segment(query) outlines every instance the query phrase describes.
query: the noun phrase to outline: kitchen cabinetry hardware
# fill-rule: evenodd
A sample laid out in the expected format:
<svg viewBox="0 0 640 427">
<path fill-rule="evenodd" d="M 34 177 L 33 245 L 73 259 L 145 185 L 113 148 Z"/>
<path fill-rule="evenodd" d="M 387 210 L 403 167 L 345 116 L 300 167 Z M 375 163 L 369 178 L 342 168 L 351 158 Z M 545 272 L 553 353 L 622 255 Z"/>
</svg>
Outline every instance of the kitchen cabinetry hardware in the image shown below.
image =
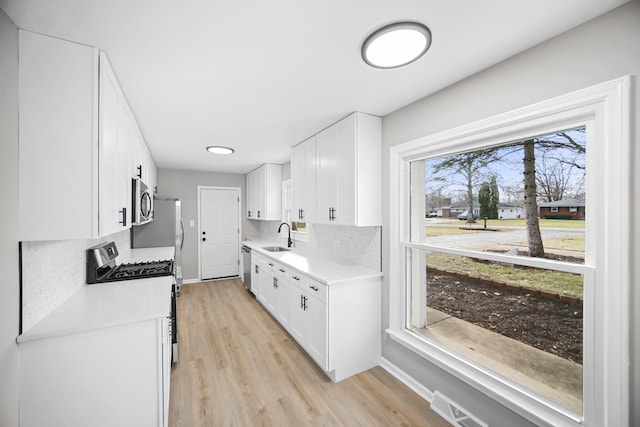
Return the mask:
<svg viewBox="0 0 640 427">
<path fill-rule="evenodd" d="M 304 311 L 306 311 L 308 307 L 307 304 L 307 299 L 309 299 L 305 296 L 303 296 L 303 307 L 302 307 Z"/>
<path fill-rule="evenodd" d="M 248 215 L 248 218 L 251 218 L 251 212 L 249 209 L 248 213 L 247 217 Z"/>
<path fill-rule="evenodd" d="M 207 240 L 206 239 L 204 236 L 202 239 L 203 242 Z"/>
<path fill-rule="evenodd" d="M 272 263 L 268 263 L 269 266 L 272 267 L 275 265 Z"/>
<path fill-rule="evenodd" d="M 281 268 L 278 270 L 283 273 L 285 273 L 286 270 L 285 270 Z"/>
<path fill-rule="evenodd" d="M 136 167 L 137 171 L 137 177 L 141 179 L 142 179 L 142 165 L 140 165 Z"/>
<path fill-rule="evenodd" d="M 122 215 L 122 220 L 118 222 L 124 226 L 122 227 L 126 227 L 127 225 L 126 217 L 127 219 L 126 212 L 127 211 L 126 207 L 122 207 L 124 208 L 118 212 Z"/>
<path fill-rule="evenodd" d="M 319 288 L 316 286 L 310 285 L 309 288 L 317 292 L 318 292 Z"/>
<path fill-rule="evenodd" d="M 301 280 L 300 279 L 300 277 L 296 276 L 292 276 L 293 279 L 297 281 Z"/>
<path fill-rule="evenodd" d="M 258 274 L 259 274 L 259 265 L 255 264 L 257 265 L 254 265 L 255 269 L 255 273 Z"/>
<path fill-rule="evenodd" d="M 258 218 L 262 217 L 261 216 L 261 212 L 262 211 L 258 210 L 257 215 Z"/>
<path fill-rule="evenodd" d="M 274 288 L 276 288 L 277 290 L 278 286 L 278 278 L 274 277 L 273 280 L 273 284 Z"/>
</svg>

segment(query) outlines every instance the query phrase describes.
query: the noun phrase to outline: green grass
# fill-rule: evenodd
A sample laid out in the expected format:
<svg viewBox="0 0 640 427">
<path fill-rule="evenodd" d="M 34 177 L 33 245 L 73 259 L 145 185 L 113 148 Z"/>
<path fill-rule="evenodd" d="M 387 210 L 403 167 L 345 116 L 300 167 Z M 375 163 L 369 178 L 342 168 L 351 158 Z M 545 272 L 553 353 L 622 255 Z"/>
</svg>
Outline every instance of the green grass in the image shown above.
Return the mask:
<svg viewBox="0 0 640 427">
<path fill-rule="evenodd" d="M 514 286 L 520 286 L 534 290 L 539 290 L 566 296 L 582 298 L 583 294 L 583 279 L 581 275 L 557 271 L 518 266 L 512 267 L 496 263 L 478 261 L 471 258 L 439 253 L 429 253 L 427 257 L 427 267 L 437 268 L 464 273 L 472 277 L 502 282 Z"/>
<path fill-rule="evenodd" d="M 432 227 L 426 226 L 426 235 L 430 237 L 448 235 L 463 234 L 478 233 L 479 231 L 470 230 L 466 230 L 460 227 L 464 226 L 460 223 L 457 227 L 449 226 L 445 227 L 441 226 L 436 227 Z"/>
<path fill-rule="evenodd" d="M 575 236 L 577 235 L 573 235 L 560 238 L 547 239 L 543 241 L 543 245 L 545 249 L 549 249 L 566 250 L 575 251 L 584 253 L 585 249 L 585 236 L 583 235 Z M 518 246 L 527 246 L 527 242 L 521 242 L 517 243 L 513 243 L 513 245 Z"/>
<path fill-rule="evenodd" d="M 541 228 L 556 228 L 579 229 L 585 229 L 585 221 L 575 220 L 569 220 L 547 219 L 541 218 L 539 222 Z M 487 220 L 487 227 L 494 227 L 505 226 L 514 227 L 526 227 L 525 219 L 506 219 L 502 220 L 496 219 L 491 220 Z M 455 219 L 448 222 L 447 224 L 457 224 L 463 226 L 469 224 L 464 221 Z M 475 224 L 471 225 L 475 227 L 484 225 L 484 219 L 478 219 Z"/>
</svg>

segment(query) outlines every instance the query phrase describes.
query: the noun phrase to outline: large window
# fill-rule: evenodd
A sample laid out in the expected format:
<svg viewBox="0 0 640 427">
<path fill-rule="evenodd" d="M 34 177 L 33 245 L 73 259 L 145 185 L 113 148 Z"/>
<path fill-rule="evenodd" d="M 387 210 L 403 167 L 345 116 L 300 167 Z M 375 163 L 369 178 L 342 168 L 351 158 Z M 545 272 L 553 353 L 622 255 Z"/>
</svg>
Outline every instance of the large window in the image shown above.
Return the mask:
<svg viewBox="0 0 640 427">
<path fill-rule="evenodd" d="M 628 79 L 621 79 L 518 111 L 391 148 L 391 278 L 390 337 L 476 387 L 497 396 L 500 402 L 537 422 L 576 425 L 625 425 L 628 405 L 628 308 L 625 296 L 629 288 L 628 217 L 623 211 L 605 209 L 608 204 L 629 198 L 629 146 L 625 122 L 628 112 L 623 106 Z M 583 201 L 590 216 L 577 219 L 571 215 L 543 218 L 538 204 L 575 200 Z"/>
</svg>

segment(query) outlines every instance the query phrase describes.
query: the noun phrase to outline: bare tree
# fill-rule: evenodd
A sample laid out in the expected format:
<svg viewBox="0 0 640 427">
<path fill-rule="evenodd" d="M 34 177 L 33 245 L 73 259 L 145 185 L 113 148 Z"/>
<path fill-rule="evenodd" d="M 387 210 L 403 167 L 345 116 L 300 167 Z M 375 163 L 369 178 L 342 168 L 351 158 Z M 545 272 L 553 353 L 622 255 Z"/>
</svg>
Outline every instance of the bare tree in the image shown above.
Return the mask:
<svg viewBox="0 0 640 427">
<path fill-rule="evenodd" d="M 545 255 L 539 224 L 536 181 L 535 139 L 530 139 L 523 142 L 524 160 L 524 193 L 525 215 L 529 255 L 532 257 L 544 257 Z"/>
<path fill-rule="evenodd" d="M 473 203 L 474 199 L 473 192 L 474 187 L 478 185 L 483 177 L 482 173 L 488 164 L 501 160 L 497 149 L 490 148 L 466 153 L 457 154 L 446 158 L 434 166 L 434 173 L 448 172 L 461 177 L 463 181 L 461 184 L 466 188 L 467 214 L 467 222 L 471 223 L 475 221 L 473 215 Z M 450 177 L 447 178 L 441 177 L 438 179 L 451 181 Z"/>
</svg>

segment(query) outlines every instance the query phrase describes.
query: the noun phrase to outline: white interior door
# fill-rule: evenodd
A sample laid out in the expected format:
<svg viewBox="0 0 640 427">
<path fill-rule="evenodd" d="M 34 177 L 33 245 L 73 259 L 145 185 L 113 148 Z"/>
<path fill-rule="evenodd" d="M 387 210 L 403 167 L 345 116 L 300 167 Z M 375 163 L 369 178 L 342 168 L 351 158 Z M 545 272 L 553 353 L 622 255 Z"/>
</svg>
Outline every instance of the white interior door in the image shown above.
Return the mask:
<svg viewBox="0 0 640 427">
<path fill-rule="evenodd" d="M 240 242 L 239 221 L 239 189 L 200 188 L 199 194 L 200 204 L 199 220 L 200 226 L 201 279 L 204 280 L 235 276 L 239 276 L 239 246 Z"/>
</svg>

